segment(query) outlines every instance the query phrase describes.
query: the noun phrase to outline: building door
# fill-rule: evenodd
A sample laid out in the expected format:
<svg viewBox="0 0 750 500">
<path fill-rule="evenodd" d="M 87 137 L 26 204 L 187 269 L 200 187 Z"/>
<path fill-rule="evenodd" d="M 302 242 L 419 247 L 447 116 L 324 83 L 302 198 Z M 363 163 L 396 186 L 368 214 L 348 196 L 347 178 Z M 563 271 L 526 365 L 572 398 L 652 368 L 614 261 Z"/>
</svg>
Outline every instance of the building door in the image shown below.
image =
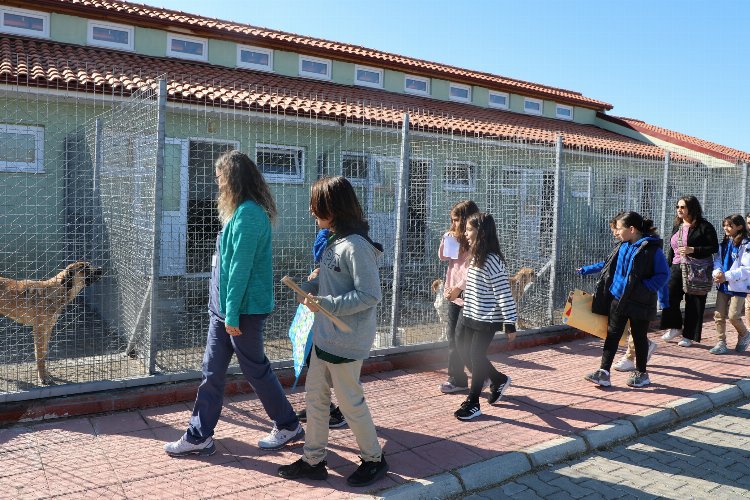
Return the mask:
<svg viewBox="0 0 750 500">
<path fill-rule="evenodd" d="M 160 276 L 183 276 L 186 272 L 187 215 L 188 169 L 188 142 L 184 140 L 167 138 L 165 144 L 162 208 L 160 260 Z"/>
</svg>

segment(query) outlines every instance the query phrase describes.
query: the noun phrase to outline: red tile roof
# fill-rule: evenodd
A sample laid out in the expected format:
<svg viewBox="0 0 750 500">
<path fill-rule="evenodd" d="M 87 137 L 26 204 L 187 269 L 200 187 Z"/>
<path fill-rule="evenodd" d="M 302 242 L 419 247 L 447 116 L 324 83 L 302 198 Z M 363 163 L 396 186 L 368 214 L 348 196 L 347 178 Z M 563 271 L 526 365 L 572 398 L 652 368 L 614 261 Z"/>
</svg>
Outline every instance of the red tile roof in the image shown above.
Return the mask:
<svg viewBox="0 0 750 500">
<path fill-rule="evenodd" d="M 83 16 L 100 17 L 116 22 L 190 29 L 195 35 L 218 36 L 242 42 L 357 62 L 456 81 L 484 86 L 494 90 L 502 90 L 600 110 L 613 109 L 611 104 L 584 96 L 578 92 L 466 69 L 408 57 L 358 46 L 217 19 L 208 18 L 183 12 L 126 2 L 109 0 L 35 0 L 35 8 L 47 8 L 72 12 Z"/>
<path fill-rule="evenodd" d="M 598 116 L 612 122 L 651 137 L 662 140 L 687 149 L 706 154 L 713 157 L 732 162 L 750 162 L 750 153 L 725 146 L 647 123 L 641 120 L 636 119 L 612 116 L 599 113 Z"/>
<path fill-rule="evenodd" d="M 409 111 L 412 128 L 421 130 L 530 141 L 554 145 L 558 133 L 563 134 L 565 147 L 569 148 L 654 159 L 664 158 L 663 151 L 658 147 L 593 126 L 376 90 L 247 70 L 224 68 L 203 63 L 145 56 L 96 48 L 54 43 L 41 40 L 0 36 L 0 83 L 6 83 L 98 93 L 114 91 L 128 94 L 144 87 L 156 87 L 158 77 L 167 74 L 169 101 L 211 105 L 359 123 L 399 126 L 405 111 Z"/>
</svg>

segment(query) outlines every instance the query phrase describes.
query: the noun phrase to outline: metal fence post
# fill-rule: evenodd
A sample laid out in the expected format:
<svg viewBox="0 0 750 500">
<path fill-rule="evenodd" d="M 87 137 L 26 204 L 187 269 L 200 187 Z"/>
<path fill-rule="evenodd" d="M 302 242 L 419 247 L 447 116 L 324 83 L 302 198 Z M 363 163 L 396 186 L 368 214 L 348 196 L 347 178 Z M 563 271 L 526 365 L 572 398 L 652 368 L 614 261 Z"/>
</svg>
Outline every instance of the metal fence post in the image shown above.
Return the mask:
<svg viewBox="0 0 750 500">
<path fill-rule="evenodd" d="M 661 214 L 660 223 L 658 229 L 662 235 L 666 234 L 667 215 L 668 205 L 667 201 L 668 191 L 668 185 L 670 165 L 670 152 L 665 150 L 665 155 L 663 173 L 662 198 Z"/>
<path fill-rule="evenodd" d="M 745 216 L 748 212 L 748 185 L 747 187 L 748 179 L 748 163 L 740 163 L 742 181 L 741 182 L 741 197 L 742 215 Z"/>
<path fill-rule="evenodd" d="M 401 344 L 398 335 L 398 329 L 400 321 L 400 311 L 401 293 L 400 289 L 401 275 L 401 259 L 407 219 L 408 203 L 408 192 L 410 155 L 409 132 L 409 114 L 404 112 L 403 119 L 401 152 L 399 166 L 396 203 L 397 210 L 396 217 L 395 251 L 393 265 L 392 302 L 391 315 L 391 345 L 396 346 Z"/>
<path fill-rule="evenodd" d="M 550 325 L 554 323 L 555 294 L 556 290 L 556 272 L 558 265 L 561 232 L 559 226 L 562 221 L 562 189 L 563 149 L 563 136 L 558 134 L 555 149 L 555 166 L 554 187 L 552 236 L 551 240 L 552 246 L 550 256 L 550 277 L 547 314 Z"/>
<path fill-rule="evenodd" d="M 154 208 L 152 254 L 150 320 L 150 338 L 148 366 L 150 374 L 154 374 L 156 370 L 157 338 L 159 333 L 158 322 L 158 281 L 160 273 L 160 260 L 162 207 L 165 140 L 165 131 L 167 90 L 166 79 L 158 80 L 157 107 L 156 161 L 154 176 Z"/>
</svg>

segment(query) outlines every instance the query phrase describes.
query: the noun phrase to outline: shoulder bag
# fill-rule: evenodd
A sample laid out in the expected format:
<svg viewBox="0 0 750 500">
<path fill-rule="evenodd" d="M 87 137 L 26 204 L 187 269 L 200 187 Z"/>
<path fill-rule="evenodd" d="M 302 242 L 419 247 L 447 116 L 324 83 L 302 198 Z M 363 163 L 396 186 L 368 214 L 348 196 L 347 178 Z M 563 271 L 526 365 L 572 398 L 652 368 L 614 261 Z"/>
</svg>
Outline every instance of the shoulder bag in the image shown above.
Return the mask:
<svg viewBox="0 0 750 500">
<path fill-rule="evenodd" d="M 683 289 L 685 294 L 696 295 L 702 296 L 708 294 L 714 286 L 712 277 L 713 265 L 713 261 L 711 257 L 702 259 L 690 257 L 687 255 L 681 257 L 681 265 Z M 678 231 L 678 244 L 680 247 L 684 246 L 682 239 L 682 226 Z"/>
</svg>

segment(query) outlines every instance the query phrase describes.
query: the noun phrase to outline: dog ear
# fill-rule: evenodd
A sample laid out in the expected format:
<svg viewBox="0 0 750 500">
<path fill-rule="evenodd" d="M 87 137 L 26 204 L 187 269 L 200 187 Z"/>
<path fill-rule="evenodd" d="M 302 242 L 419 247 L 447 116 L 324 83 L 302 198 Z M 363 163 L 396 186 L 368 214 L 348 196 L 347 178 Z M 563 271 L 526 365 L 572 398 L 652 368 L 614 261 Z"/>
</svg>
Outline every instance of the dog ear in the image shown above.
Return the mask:
<svg viewBox="0 0 750 500">
<path fill-rule="evenodd" d="M 74 280 L 75 268 L 70 266 L 65 269 L 62 279 L 62 285 L 66 288 L 66 292 L 72 290 Z"/>
</svg>

